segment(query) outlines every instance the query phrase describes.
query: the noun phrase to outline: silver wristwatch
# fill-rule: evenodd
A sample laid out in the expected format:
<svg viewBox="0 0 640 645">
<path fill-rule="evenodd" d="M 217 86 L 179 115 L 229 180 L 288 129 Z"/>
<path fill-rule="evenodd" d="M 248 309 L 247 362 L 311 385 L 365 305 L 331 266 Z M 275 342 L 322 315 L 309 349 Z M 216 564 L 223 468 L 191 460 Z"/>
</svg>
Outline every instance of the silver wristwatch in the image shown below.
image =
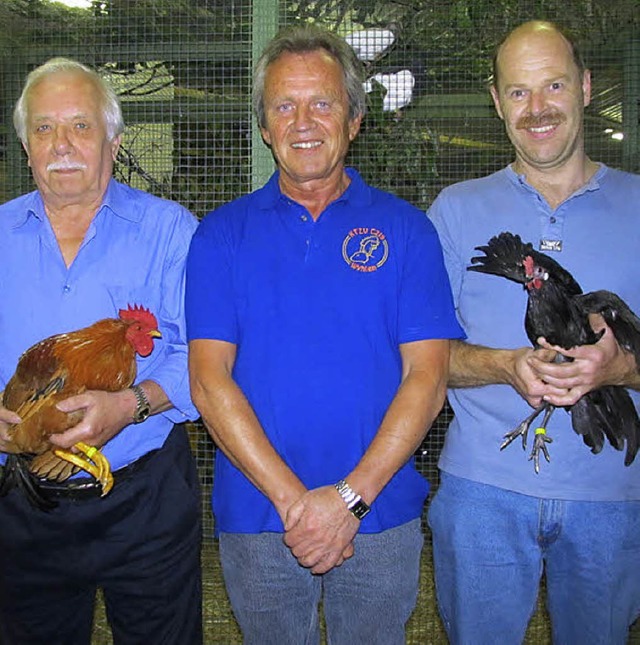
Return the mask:
<svg viewBox="0 0 640 645">
<path fill-rule="evenodd" d="M 347 506 L 348 509 L 357 519 L 362 520 L 370 511 L 370 507 L 364 502 L 359 494 L 355 493 L 345 480 L 339 480 L 334 486 Z"/>
<path fill-rule="evenodd" d="M 143 422 L 150 416 L 151 408 L 150 403 L 143 389 L 140 385 L 136 385 L 131 388 L 136 398 L 137 405 L 133 415 L 133 422 L 136 424 Z"/>
</svg>

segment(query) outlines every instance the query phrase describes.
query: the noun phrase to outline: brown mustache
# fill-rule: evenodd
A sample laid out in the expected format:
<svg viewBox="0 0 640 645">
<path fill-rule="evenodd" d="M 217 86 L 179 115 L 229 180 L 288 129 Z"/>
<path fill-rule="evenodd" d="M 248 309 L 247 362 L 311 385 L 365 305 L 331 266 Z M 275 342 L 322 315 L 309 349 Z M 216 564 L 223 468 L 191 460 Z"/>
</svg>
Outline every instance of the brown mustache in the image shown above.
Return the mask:
<svg viewBox="0 0 640 645">
<path fill-rule="evenodd" d="M 566 116 L 559 112 L 548 112 L 535 115 L 526 115 L 522 117 L 517 121 L 516 128 L 521 129 L 537 128 L 551 125 L 553 126 L 558 125 L 566 121 Z"/>
</svg>

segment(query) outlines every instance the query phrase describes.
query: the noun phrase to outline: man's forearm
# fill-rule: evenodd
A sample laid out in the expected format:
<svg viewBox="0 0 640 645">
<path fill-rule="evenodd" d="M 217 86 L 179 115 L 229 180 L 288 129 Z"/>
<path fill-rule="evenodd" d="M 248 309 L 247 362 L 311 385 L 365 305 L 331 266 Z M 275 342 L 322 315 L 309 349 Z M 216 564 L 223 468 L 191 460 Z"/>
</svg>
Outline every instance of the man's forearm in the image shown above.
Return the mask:
<svg viewBox="0 0 640 645">
<path fill-rule="evenodd" d="M 288 506 L 306 492 L 306 488 L 278 454 L 267 437 L 249 402 L 231 376 L 230 371 L 219 363 L 215 344 L 204 341 L 197 341 L 191 345 L 190 365 L 192 396 L 207 429 L 218 446 L 238 469 L 260 490 L 272 501 L 283 520 Z"/>
<path fill-rule="evenodd" d="M 371 503 L 392 477 L 407 461 L 419 446 L 429 428 L 441 409 L 445 398 L 448 367 L 448 341 L 425 341 L 431 344 L 426 347 L 426 353 L 420 358 L 418 366 L 410 368 L 388 409 L 375 437 L 357 466 L 351 473 L 345 475 L 350 486 L 362 496 L 365 502 Z M 413 346 L 411 352 L 425 350 Z M 405 347 L 418 343 L 409 343 Z"/>
<path fill-rule="evenodd" d="M 474 387 L 495 384 L 512 384 L 515 367 L 515 361 L 519 352 L 527 351 L 526 349 L 512 350 L 495 349 L 467 343 L 462 341 L 455 340 L 451 342 L 448 386 L 456 388 Z"/>
</svg>

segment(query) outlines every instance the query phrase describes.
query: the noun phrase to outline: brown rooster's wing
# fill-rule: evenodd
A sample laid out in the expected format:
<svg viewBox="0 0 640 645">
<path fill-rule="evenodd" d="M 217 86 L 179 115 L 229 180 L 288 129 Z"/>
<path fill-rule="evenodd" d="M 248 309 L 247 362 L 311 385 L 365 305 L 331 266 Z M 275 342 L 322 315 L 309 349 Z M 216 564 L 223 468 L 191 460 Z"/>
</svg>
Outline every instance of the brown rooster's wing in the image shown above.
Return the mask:
<svg viewBox="0 0 640 645">
<path fill-rule="evenodd" d="M 60 363 L 53 353 L 53 347 L 56 341 L 56 336 L 46 339 L 34 345 L 24 352 L 20 358 L 14 374 L 9 381 L 4 392 L 3 405 L 9 409 L 16 411 L 24 403 L 33 398 L 38 391 L 51 390 L 51 382 L 60 378 Z"/>
<path fill-rule="evenodd" d="M 13 442 L 7 452 L 39 454 L 51 447 L 48 438 L 52 427 L 58 433 L 73 426 L 81 418 L 81 414 L 69 415 L 56 409 L 56 403 L 79 392 L 78 388 L 70 388 L 67 370 L 56 357 L 53 351 L 57 337 L 53 336 L 34 345 L 21 356 L 15 373 L 9 381 L 3 395 L 3 403 L 6 408 L 15 412 L 22 418 L 22 422 L 13 426 L 9 431 Z"/>
</svg>

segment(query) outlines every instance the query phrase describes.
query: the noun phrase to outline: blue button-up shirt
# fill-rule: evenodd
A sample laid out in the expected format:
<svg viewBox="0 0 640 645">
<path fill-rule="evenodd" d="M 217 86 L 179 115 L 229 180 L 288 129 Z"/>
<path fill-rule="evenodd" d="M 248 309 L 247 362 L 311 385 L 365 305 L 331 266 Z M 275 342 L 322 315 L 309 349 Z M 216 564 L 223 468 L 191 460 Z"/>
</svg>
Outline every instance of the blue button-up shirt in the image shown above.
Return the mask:
<svg viewBox="0 0 640 645">
<path fill-rule="evenodd" d="M 154 351 L 146 358 L 138 357 L 137 382 L 149 379 L 160 385 L 175 407 L 150 418 L 142 424 L 128 426 L 104 446 L 103 452 L 114 470 L 161 446 L 174 424 L 198 416 L 189 397 L 183 303 L 185 260 L 190 240 L 197 225 L 195 217 L 180 205 L 112 181 L 71 266 L 66 266 L 39 193 L 29 193 L 0 206 L 0 391 L 4 388 L 14 372 L 20 355 L 33 344 L 53 334 L 76 330 L 103 318 L 118 316 L 118 310 L 136 304 L 149 308 L 157 318 L 162 338 L 156 339 Z"/>
</svg>

